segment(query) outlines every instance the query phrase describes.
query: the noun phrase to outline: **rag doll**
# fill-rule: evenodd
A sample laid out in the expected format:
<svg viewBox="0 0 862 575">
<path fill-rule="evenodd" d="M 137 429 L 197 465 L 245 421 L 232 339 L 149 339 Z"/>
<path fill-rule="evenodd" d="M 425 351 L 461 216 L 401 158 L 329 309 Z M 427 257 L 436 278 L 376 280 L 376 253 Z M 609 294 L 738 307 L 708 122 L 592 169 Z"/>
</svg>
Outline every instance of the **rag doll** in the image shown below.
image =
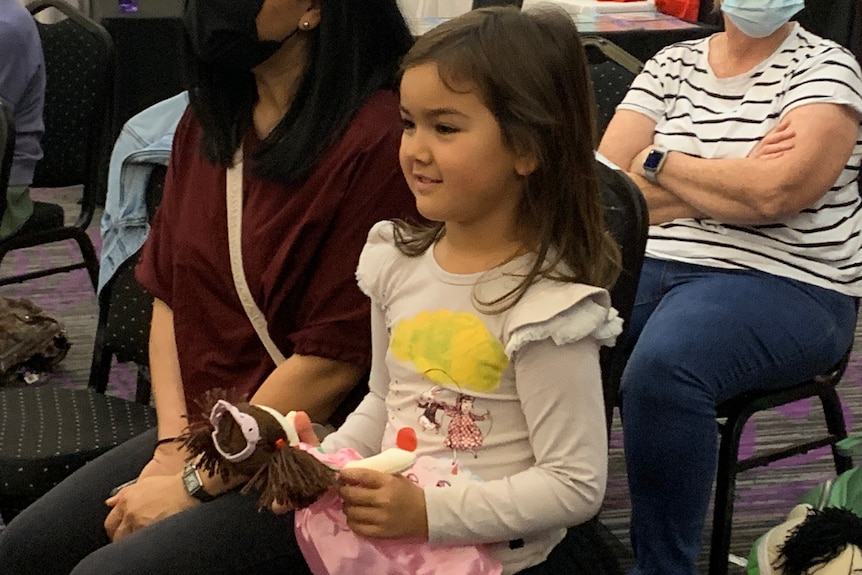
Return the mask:
<svg viewBox="0 0 862 575">
<path fill-rule="evenodd" d="M 806 504 L 800 504 L 793 509 L 785 522 L 767 532 L 756 544 L 749 562 L 748 575 L 845 575 L 862 572 L 862 519 L 850 510 L 838 507 L 825 507 L 817 510 Z"/>
<path fill-rule="evenodd" d="M 399 432 L 398 447 L 385 450 L 380 454 L 364 459 L 353 449 L 341 449 L 331 454 L 301 442 L 294 426 L 294 411 L 285 415 L 265 406 L 219 400 L 213 407 L 208 420 L 192 424 L 183 438 L 192 458 L 198 457 L 197 467 L 227 481 L 236 474 L 250 478 L 242 488 L 242 493 L 260 492 L 258 503 L 261 509 L 269 509 L 274 501 L 296 508 L 295 525 L 296 539 L 313 575 L 350 575 L 356 573 L 428 575 L 450 572 L 465 575 L 500 575 L 502 566 L 479 546 L 430 546 L 426 542 L 368 539 L 356 535 L 348 528 L 337 491 L 338 470 L 348 467 L 368 468 L 387 473 L 403 473 L 420 485 L 449 486 L 453 480 L 432 457 L 416 458 L 412 451 L 415 447 L 415 434 Z M 458 480 L 471 480 L 468 474 L 461 474 Z"/>
</svg>

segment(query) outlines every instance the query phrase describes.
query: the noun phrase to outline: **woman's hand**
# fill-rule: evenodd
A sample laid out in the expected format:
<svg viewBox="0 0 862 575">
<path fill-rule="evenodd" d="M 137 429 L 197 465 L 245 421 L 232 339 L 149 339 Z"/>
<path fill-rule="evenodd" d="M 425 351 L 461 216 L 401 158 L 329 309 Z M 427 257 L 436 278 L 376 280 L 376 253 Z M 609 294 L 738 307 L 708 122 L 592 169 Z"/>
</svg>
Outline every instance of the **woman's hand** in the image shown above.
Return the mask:
<svg viewBox="0 0 862 575">
<path fill-rule="evenodd" d="M 424 491 L 412 481 L 398 474 L 383 473 L 367 469 L 353 468 L 341 470 L 339 493 L 343 500 L 343 509 L 347 519 L 347 525 L 358 535 L 370 538 L 419 538 L 427 541 L 428 531 Z"/>
<path fill-rule="evenodd" d="M 179 473 L 169 475 L 156 475 L 144 478 L 142 477 L 134 484 L 124 488 L 117 494 L 106 500 L 106 504 L 112 508 L 103 525 L 110 541 L 117 541 L 142 528 L 200 503 L 188 494 Z"/>
<path fill-rule="evenodd" d="M 794 148 L 796 133 L 791 127 L 789 119 L 785 118 L 759 141 L 749 153 L 747 157 L 753 159 L 761 159 L 766 160 L 779 158 L 786 152 Z"/>
<path fill-rule="evenodd" d="M 186 460 L 187 452 L 181 448 L 181 443 L 177 442 L 173 442 L 157 446 L 151 460 L 143 469 L 139 475 L 139 480 L 149 477 L 164 475 L 174 475 L 182 472 Z"/>
</svg>

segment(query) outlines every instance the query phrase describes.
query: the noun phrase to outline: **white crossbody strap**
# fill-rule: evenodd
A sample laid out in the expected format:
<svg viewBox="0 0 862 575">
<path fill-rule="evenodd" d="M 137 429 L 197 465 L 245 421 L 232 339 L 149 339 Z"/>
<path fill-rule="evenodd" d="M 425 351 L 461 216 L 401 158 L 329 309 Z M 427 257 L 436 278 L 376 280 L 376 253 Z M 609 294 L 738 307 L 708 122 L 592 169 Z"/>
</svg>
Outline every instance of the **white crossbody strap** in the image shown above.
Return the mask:
<svg viewBox="0 0 862 575">
<path fill-rule="evenodd" d="M 243 267 L 241 243 L 242 231 L 242 185 L 243 164 L 242 147 L 235 154 L 233 165 L 227 170 L 226 181 L 227 216 L 229 243 L 230 264 L 236 290 L 245 311 L 260 340 L 266 349 L 276 366 L 281 364 L 285 358 L 272 340 L 268 332 L 267 321 L 254 300 L 247 283 Z"/>
</svg>

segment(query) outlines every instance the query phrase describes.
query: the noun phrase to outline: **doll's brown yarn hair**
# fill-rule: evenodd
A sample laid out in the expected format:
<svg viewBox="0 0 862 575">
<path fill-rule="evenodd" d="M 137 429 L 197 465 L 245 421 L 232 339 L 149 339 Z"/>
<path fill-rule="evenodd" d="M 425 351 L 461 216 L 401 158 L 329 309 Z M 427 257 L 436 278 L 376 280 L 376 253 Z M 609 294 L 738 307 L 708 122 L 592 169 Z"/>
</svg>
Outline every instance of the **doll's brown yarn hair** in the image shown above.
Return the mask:
<svg viewBox="0 0 862 575">
<path fill-rule="evenodd" d="M 198 468 L 219 477 L 226 482 L 237 476 L 250 477 L 240 492 L 257 491 L 261 493 L 258 503 L 261 508 L 268 508 L 276 501 L 298 509 L 309 506 L 335 484 L 336 476 L 334 471 L 305 451 L 290 446 L 288 436 L 277 420 L 268 412 L 256 406 L 246 403 L 239 403 L 234 406 L 244 413 L 251 415 L 259 424 L 260 438 L 253 453 L 247 459 L 237 462 L 228 461 L 217 449 L 213 437 L 214 426 L 208 419 L 191 423 L 186 433 L 179 437 L 189 452 L 189 460 L 199 456 Z M 247 441 L 234 417 L 222 417 L 219 421 L 218 432 L 219 446 L 227 453 L 238 453 L 246 446 Z"/>
</svg>

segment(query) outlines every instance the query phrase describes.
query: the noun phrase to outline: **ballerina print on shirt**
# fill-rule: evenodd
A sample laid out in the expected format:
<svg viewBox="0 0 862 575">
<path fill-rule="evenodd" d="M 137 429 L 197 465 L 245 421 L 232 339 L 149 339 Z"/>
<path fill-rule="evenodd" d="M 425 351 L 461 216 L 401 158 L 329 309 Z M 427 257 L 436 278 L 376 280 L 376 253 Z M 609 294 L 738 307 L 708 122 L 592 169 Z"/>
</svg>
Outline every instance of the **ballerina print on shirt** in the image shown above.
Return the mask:
<svg viewBox="0 0 862 575">
<path fill-rule="evenodd" d="M 493 336 L 481 319 L 472 313 L 439 310 L 431 312 L 422 312 L 409 319 L 398 321 L 391 330 L 390 351 L 397 359 L 410 363 L 422 379 L 431 380 L 433 386 L 417 395 L 415 402 L 419 424 L 423 430 L 440 435 L 441 428 L 447 430 L 442 445 L 452 451 L 455 462 L 459 452 L 466 452 L 476 458 L 493 421 L 489 410 L 478 408 L 500 385 L 501 377 L 509 362 L 501 342 Z"/>
<path fill-rule="evenodd" d="M 478 415 L 473 412 L 475 397 L 464 394 L 459 394 L 454 406 L 445 405 L 445 413 L 451 417 L 448 427 L 444 445 L 454 451 L 466 451 L 472 454 L 475 459 L 478 455 L 476 450 L 484 443 L 484 436 L 476 421 L 484 421 L 491 415 L 488 411 L 483 415 Z"/>
</svg>

